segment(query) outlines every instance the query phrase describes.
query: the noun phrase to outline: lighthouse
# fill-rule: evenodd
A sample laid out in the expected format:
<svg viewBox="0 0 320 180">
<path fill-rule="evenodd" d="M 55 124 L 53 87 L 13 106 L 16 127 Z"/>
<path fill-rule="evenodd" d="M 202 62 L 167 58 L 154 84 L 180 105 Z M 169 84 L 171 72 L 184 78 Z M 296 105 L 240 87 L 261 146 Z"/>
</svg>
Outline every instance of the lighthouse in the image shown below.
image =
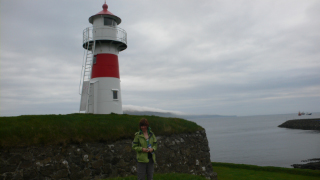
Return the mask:
<svg viewBox="0 0 320 180">
<path fill-rule="evenodd" d="M 108 9 L 108 6 L 105 2 L 102 6 L 103 10 L 89 18 L 89 22 L 93 26 L 83 29 L 83 43 L 82 45 L 84 49 L 83 62 L 81 73 L 79 89 L 79 94 L 81 95 L 80 108 L 80 112 L 99 114 L 108 114 L 113 113 L 122 114 L 122 103 L 120 83 L 120 79 L 118 55 L 119 53 L 127 48 L 127 36 L 126 31 L 118 27 L 122 20 L 117 16 L 111 13 Z"/>
</svg>

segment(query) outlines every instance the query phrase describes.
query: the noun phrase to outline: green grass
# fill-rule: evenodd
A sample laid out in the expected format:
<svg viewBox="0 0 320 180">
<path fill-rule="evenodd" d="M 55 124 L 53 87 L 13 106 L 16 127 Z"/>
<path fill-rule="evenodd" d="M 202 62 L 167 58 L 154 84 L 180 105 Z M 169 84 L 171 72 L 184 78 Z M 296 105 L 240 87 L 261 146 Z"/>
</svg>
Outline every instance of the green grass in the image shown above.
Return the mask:
<svg viewBox="0 0 320 180">
<path fill-rule="evenodd" d="M 290 168 L 272 167 L 268 166 L 264 167 L 252 165 L 239 164 L 225 163 L 221 163 L 213 162 L 213 171 L 218 173 L 218 180 L 320 180 L 320 171 L 315 170 L 297 169 Z M 169 174 L 154 174 L 154 180 L 204 180 L 205 178 L 201 176 L 186 174 L 169 173 Z M 136 176 L 128 176 L 130 177 L 126 177 L 110 178 L 104 180 L 136 180 Z"/>
<path fill-rule="evenodd" d="M 214 172 L 217 172 L 219 180 L 235 180 L 233 179 L 242 180 L 320 180 L 320 171 L 313 170 L 297 169 L 290 168 L 272 167 L 263 167 L 251 165 L 238 164 L 226 163 L 220 163 L 212 162 Z"/>
<path fill-rule="evenodd" d="M 201 176 L 186 174 L 169 173 L 167 174 L 154 174 L 154 180 L 205 180 L 207 179 Z M 129 177 L 126 177 L 110 178 L 104 180 L 137 180 L 137 176 L 127 176 Z"/>
<path fill-rule="evenodd" d="M 167 118 L 155 116 L 145 116 L 123 115 L 112 114 L 108 115 L 78 114 L 70 114 L 68 115 L 26 115 L 14 117 L 0 117 L 0 148 L 29 146 L 32 145 L 63 145 L 71 143 L 102 142 L 113 142 L 117 140 L 129 138 L 129 139 L 134 138 L 134 133 L 138 131 L 138 123 L 141 118 L 147 118 L 153 131 L 157 135 L 168 135 L 193 132 L 204 129 L 193 122 L 177 118 Z"/>
</svg>

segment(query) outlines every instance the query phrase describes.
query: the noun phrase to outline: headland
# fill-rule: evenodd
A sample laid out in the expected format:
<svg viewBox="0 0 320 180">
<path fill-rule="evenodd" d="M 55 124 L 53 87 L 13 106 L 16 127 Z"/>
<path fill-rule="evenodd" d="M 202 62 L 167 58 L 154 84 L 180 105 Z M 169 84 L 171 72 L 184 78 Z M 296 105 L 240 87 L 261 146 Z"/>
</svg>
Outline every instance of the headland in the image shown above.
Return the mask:
<svg viewBox="0 0 320 180">
<path fill-rule="evenodd" d="M 303 119 L 289 120 L 282 124 L 277 127 L 284 128 L 298 129 L 309 130 L 320 130 L 320 119 L 318 118 L 316 119 Z"/>
<path fill-rule="evenodd" d="M 156 152 L 156 160 L 155 173 L 165 174 L 166 173 L 179 173 L 200 175 L 208 179 L 217 179 L 217 175 L 213 170 L 210 158 L 210 151 L 206 134 L 204 128 L 193 122 L 178 118 L 168 118 L 153 116 L 140 116 L 111 114 L 107 115 L 81 114 L 71 114 L 67 115 L 33 115 L 13 117 L 0 117 L 0 179 L 65 179 L 69 180 L 90 179 L 101 179 L 113 177 L 123 177 L 137 174 L 137 166 L 136 153 L 132 148 L 132 142 L 134 135 L 139 129 L 138 125 L 141 118 L 147 118 L 158 142 L 158 148 Z"/>
</svg>

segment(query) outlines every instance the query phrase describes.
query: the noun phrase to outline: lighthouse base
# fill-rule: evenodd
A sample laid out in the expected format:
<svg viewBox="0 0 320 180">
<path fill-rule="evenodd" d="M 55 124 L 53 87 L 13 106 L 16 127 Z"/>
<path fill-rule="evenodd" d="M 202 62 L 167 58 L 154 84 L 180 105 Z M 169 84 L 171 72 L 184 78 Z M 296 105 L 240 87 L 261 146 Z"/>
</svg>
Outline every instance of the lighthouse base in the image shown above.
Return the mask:
<svg viewBox="0 0 320 180">
<path fill-rule="evenodd" d="M 95 78 L 90 80 L 89 93 L 87 94 L 89 94 L 86 106 L 86 113 L 101 114 L 109 114 L 114 113 L 119 114 L 123 114 L 122 107 L 121 93 L 120 84 L 120 79 L 116 78 L 105 77 L 101 78 Z"/>
</svg>

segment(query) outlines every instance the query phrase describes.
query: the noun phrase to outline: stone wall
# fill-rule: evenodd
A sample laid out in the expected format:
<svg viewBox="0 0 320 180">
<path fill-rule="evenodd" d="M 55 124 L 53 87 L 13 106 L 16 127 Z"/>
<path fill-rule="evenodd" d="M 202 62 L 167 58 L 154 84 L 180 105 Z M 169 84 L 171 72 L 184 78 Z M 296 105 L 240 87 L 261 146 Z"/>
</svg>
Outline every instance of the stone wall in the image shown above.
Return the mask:
<svg viewBox="0 0 320 180">
<path fill-rule="evenodd" d="M 73 144 L 64 146 L 29 147 L 23 148 L 0 149 L 0 180 L 15 179 L 69 179 L 73 180 L 86 179 L 99 179 L 112 177 L 136 175 L 136 152 L 131 148 L 133 139 L 127 139 L 108 144 L 104 143 Z M 198 131 L 194 133 L 166 136 L 157 136 L 158 144 L 158 150 L 156 151 L 157 163 L 155 170 L 156 173 L 169 173 L 171 172 L 201 175 L 211 179 L 216 179 L 217 175 L 213 171 L 211 163 L 207 137 L 205 131 Z"/>
</svg>

